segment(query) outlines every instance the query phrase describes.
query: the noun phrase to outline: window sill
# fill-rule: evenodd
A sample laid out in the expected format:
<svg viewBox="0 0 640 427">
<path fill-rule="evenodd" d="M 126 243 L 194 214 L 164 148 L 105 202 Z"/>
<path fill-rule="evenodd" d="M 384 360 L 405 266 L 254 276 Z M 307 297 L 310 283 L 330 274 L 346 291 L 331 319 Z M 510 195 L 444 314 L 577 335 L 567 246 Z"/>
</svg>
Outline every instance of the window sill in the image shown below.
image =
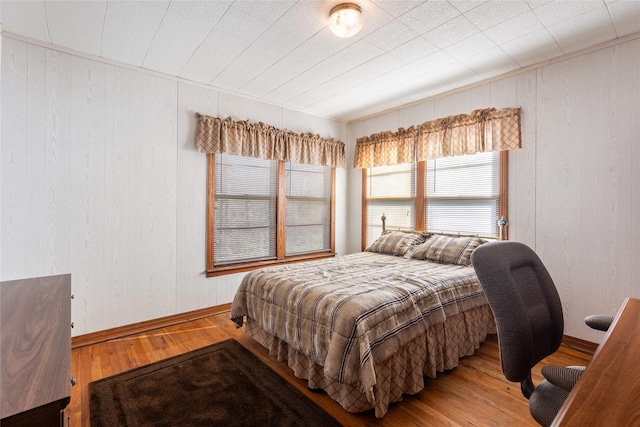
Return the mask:
<svg viewBox="0 0 640 427">
<path fill-rule="evenodd" d="M 251 271 L 263 267 L 300 262 L 335 257 L 337 253 L 331 252 L 321 252 L 317 253 L 307 254 L 293 256 L 278 260 L 267 260 L 254 262 L 233 264 L 225 265 L 212 268 L 214 269 L 207 270 L 206 277 L 213 277 L 230 274 Z"/>
</svg>

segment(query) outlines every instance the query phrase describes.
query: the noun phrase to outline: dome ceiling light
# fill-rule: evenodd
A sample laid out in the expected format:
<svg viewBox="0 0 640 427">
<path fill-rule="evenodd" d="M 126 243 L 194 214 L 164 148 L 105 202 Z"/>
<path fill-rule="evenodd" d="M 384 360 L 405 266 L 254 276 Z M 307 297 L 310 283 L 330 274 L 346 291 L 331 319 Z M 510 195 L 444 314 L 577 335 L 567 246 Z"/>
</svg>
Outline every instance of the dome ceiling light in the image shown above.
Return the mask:
<svg viewBox="0 0 640 427">
<path fill-rule="evenodd" d="M 330 12 L 330 29 L 336 36 L 344 38 L 353 36 L 359 32 L 362 27 L 363 22 L 362 17 L 362 10 L 357 4 L 351 3 L 343 3 L 332 8 Z"/>
</svg>

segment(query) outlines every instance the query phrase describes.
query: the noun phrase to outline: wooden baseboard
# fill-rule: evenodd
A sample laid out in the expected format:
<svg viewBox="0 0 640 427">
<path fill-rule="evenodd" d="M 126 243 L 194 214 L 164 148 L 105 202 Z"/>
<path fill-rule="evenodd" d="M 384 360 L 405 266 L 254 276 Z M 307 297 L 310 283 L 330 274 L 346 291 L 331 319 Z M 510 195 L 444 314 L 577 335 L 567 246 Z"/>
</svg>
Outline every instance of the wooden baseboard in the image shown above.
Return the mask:
<svg viewBox="0 0 640 427">
<path fill-rule="evenodd" d="M 564 334 L 562 342 L 569 347 L 573 348 L 584 353 L 586 353 L 592 356 L 596 350 L 599 344 L 588 341 L 573 337 L 565 335 Z"/>
<path fill-rule="evenodd" d="M 219 314 L 230 311 L 231 303 L 221 305 L 150 320 L 87 334 L 72 337 L 72 349 L 94 345 L 103 342 L 153 330 L 167 327 Z"/>
</svg>

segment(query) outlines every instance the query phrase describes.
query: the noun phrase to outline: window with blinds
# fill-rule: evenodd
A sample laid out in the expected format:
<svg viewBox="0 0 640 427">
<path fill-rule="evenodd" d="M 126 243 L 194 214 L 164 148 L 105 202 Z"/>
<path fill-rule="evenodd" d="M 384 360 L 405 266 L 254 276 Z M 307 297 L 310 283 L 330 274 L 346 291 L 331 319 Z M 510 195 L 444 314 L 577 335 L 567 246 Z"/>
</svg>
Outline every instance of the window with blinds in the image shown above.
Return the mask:
<svg viewBox="0 0 640 427">
<path fill-rule="evenodd" d="M 416 173 L 416 164 L 402 164 L 400 165 L 372 167 L 367 170 L 366 219 L 366 231 L 367 241 L 365 246 L 369 245 L 381 234 L 382 228 L 381 218 L 384 213 L 386 217 L 386 228 L 395 228 L 410 229 L 414 227 L 415 221 Z"/>
<path fill-rule="evenodd" d="M 498 236 L 499 232 L 497 222 L 500 217 L 501 197 L 506 206 L 506 188 L 501 188 L 501 167 L 506 167 L 506 156 L 502 157 L 500 152 L 492 151 L 468 155 L 440 158 L 412 164 L 373 167 L 366 170 L 366 190 L 364 196 L 364 248 L 372 243 L 381 233 L 381 215 L 386 215 L 386 225 L 388 229 L 425 229 L 430 231 Z M 416 211 L 424 209 L 425 218 L 416 218 Z"/>
<path fill-rule="evenodd" d="M 214 259 L 215 265 L 242 261 L 272 259 L 276 257 L 276 233 L 278 161 L 222 154 L 217 154 L 215 169 L 215 198 Z"/>
<path fill-rule="evenodd" d="M 286 189 L 286 256 L 330 249 L 331 192 L 331 167 L 296 164 L 287 162 L 285 171 Z"/>
<path fill-rule="evenodd" d="M 500 153 L 496 151 L 451 157 L 439 158 L 426 161 L 425 185 L 426 201 L 426 229 L 432 231 L 455 232 L 493 236 L 498 234 L 497 222 L 499 218 L 500 198 Z"/>
</svg>

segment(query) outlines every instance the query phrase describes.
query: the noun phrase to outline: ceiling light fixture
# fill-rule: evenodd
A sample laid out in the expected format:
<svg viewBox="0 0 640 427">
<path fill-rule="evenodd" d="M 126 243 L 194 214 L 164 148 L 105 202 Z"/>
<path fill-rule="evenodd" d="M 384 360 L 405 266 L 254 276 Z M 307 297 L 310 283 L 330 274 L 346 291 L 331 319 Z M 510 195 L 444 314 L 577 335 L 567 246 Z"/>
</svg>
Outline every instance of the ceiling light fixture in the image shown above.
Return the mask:
<svg viewBox="0 0 640 427">
<path fill-rule="evenodd" d="M 351 3 L 343 3 L 332 8 L 329 15 L 330 21 L 330 29 L 336 36 L 344 38 L 353 36 L 359 32 L 362 27 L 363 22 L 362 17 L 362 10 L 357 4 Z"/>
</svg>

